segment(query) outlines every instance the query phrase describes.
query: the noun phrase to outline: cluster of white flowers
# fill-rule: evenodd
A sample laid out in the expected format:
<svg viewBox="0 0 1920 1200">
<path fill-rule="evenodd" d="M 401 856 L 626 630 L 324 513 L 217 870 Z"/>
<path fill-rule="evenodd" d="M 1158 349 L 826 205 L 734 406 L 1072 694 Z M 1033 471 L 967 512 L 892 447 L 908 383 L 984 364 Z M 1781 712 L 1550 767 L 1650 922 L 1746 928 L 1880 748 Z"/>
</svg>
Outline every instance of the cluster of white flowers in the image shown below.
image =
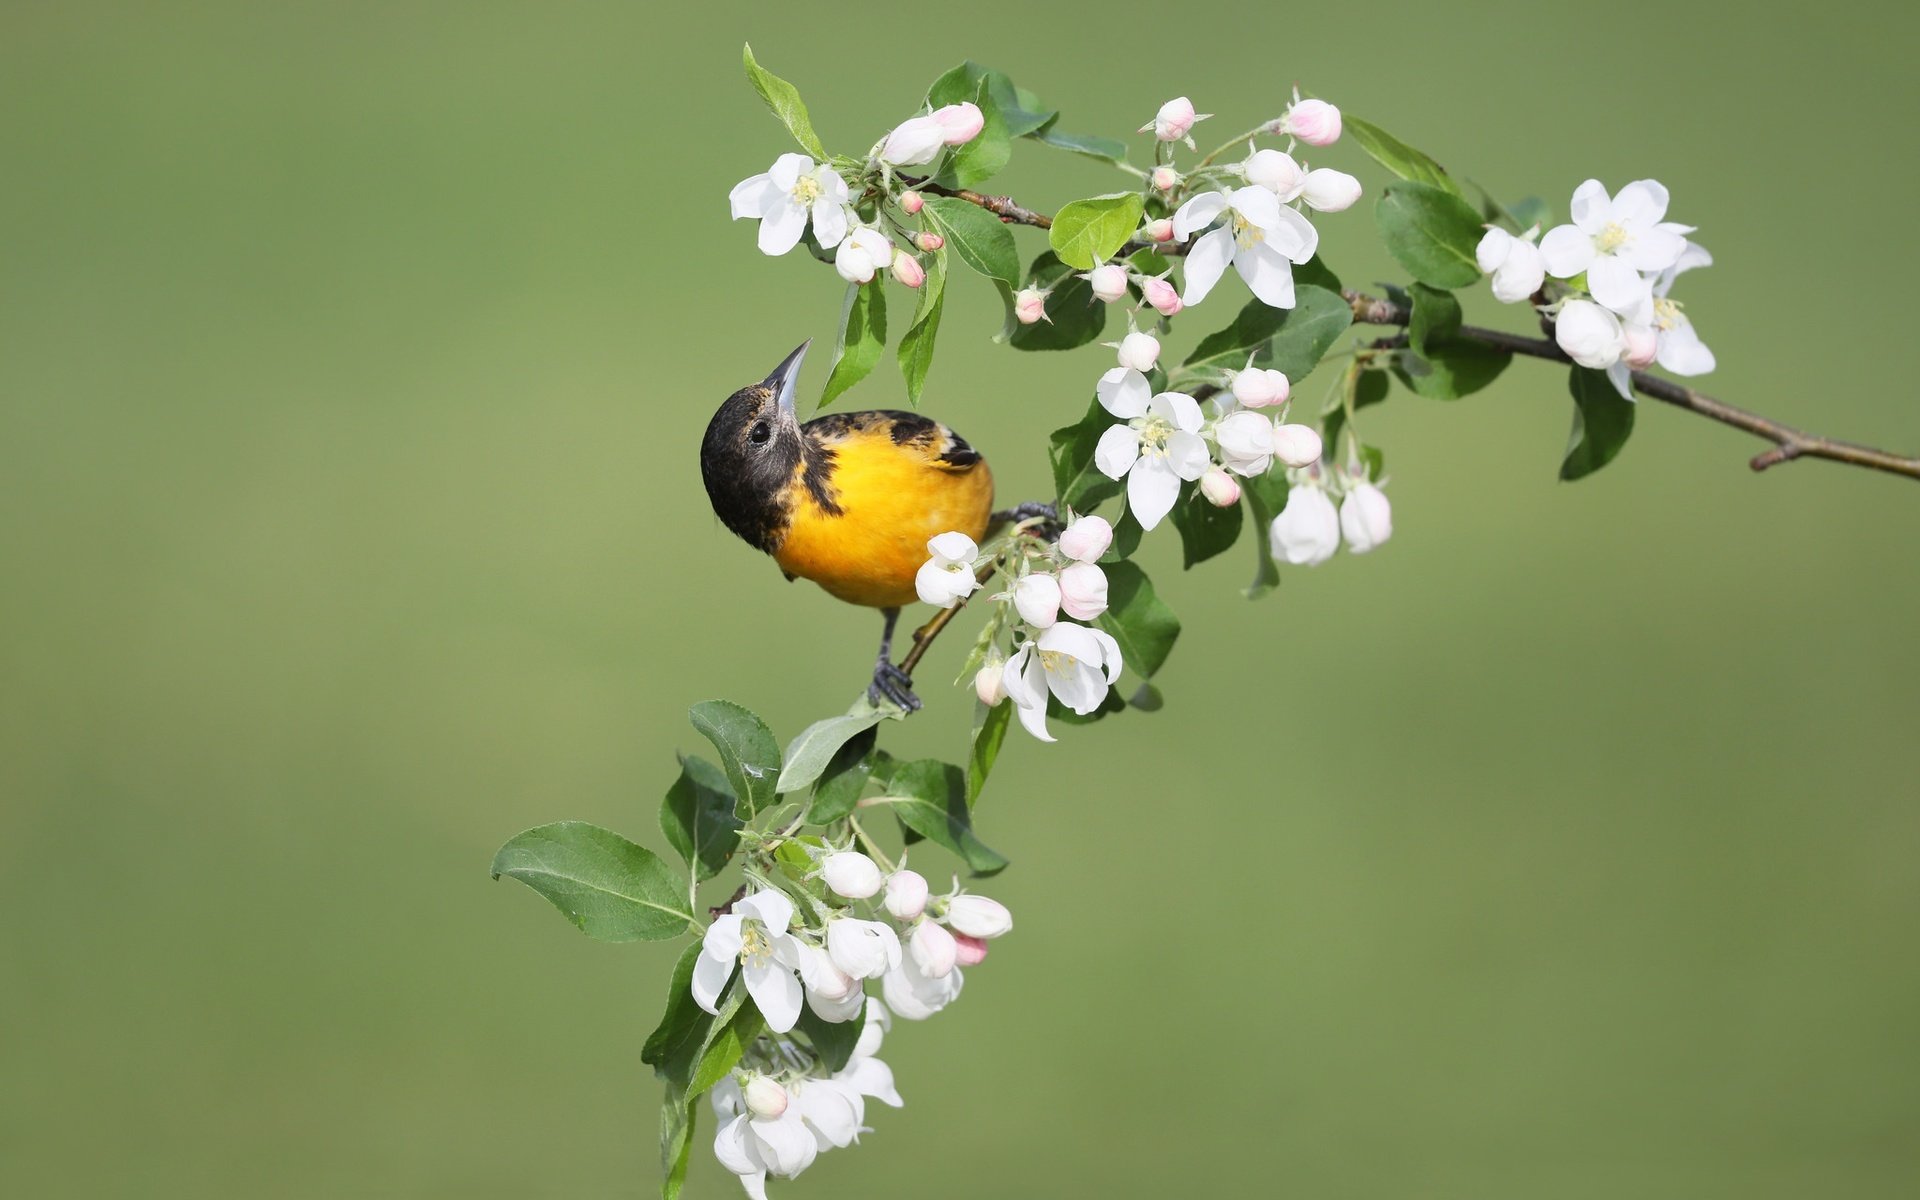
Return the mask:
<svg viewBox="0 0 1920 1200">
<path fill-rule="evenodd" d="M 1367 553 L 1392 537 L 1391 506 L 1382 489 L 1357 467 L 1330 472 L 1319 466 L 1289 473 L 1289 489 L 1283 511 L 1274 518 L 1268 533 L 1273 558 L 1293 565 L 1316 566 L 1331 558 L 1344 540 L 1350 553 Z M 1337 509 L 1329 492 L 1330 488 L 1342 497 Z"/>
<path fill-rule="evenodd" d="M 963 967 L 985 961 L 989 941 L 1012 930 L 1012 914 L 996 901 L 955 888 L 944 896 L 932 896 L 926 879 L 904 866 L 886 872 L 865 853 L 847 848 L 817 851 L 815 876 L 824 887 L 824 896 L 798 890 L 804 913 L 787 892 L 765 884 L 737 900 L 709 925 L 692 975 L 692 996 L 701 1009 L 717 1014 L 734 971 L 771 1031 L 749 1046 L 733 1076 L 715 1088 L 711 1102 L 722 1123 L 713 1147 L 720 1163 L 740 1177 L 749 1195 L 764 1200 L 767 1176 L 794 1177 L 825 1150 L 849 1146 L 863 1130 L 865 1098 L 876 1098 L 896 1108 L 903 1105 L 889 1068 L 875 1056 L 893 1014 L 912 1021 L 928 1018 L 959 997 Z M 803 1005 L 824 1023 L 866 1022 L 844 1068 L 830 1072 L 818 1056 L 785 1037 L 798 1023 Z M 866 995 L 866 980 L 879 980 L 881 996 Z"/>
<path fill-rule="evenodd" d="M 1655 179 L 1633 181 L 1611 197 L 1601 181 L 1588 179 L 1574 191 L 1570 208 L 1571 222 L 1553 228 L 1535 245 L 1538 226 L 1519 237 L 1491 227 L 1477 248 L 1480 267 L 1491 274 L 1494 295 L 1504 302 L 1519 302 L 1537 293 L 1548 276 L 1565 282 L 1569 293 L 1546 310 L 1554 317 L 1556 342 L 1577 364 L 1606 371 L 1621 395 L 1632 400 L 1630 373 L 1656 363 L 1676 374 L 1690 376 L 1711 372 L 1716 362 L 1679 304 L 1668 297 L 1677 275 L 1712 262 L 1710 254 L 1687 238 L 1695 228 L 1665 220 L 1669 191 Z"/>
<path fill-rule="evenodd" d="M 784 255 L 802 240 L 810 223 L 820 249 L 835 251 L 835 269 L 847 281 L 865 285 L 885 270 L 906 287 L 919 288 L 925 283 L 925 268 L 913 251 L 897 245 L 880 226 L 865 224 L 851 206 L 848 180 L 832 167 L 797 152 L 780 155 L 768 171 L 739 182 L 730 192 L 731 217 L 759 220 L 759 248 L 768 255 Z M 947 149 L 971 142 L 984 128 L 984 115 L 975 104 L 961 102 L 904 121 L 873 148 L 868 161 L 871 169 L 887 176 L 894 167 L 927 165 Z M 901 231 L 919 251 L 938 250 L 942 243 L 937 233 Z M 911 190 L 901 196 L 903 210 L 912 216 L 920 211 L 923 199 Z"/>
</svg>

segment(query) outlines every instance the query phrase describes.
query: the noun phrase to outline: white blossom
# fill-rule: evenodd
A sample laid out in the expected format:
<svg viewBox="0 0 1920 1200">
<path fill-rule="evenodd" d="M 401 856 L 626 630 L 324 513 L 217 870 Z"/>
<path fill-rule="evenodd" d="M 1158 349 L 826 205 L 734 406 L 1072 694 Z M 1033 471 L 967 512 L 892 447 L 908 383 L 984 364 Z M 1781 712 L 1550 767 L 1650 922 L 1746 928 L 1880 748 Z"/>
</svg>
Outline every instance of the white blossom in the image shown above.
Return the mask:
<svg viewBox="0 0 1920 1200">
<path fill-rule="evenodd" d="M 1191 101 L 1184 95 L 1165 102 L 1150 122 L 1140 127 L 1139 132 L 1152 132 L 1158 140 L 1165 142 L 1188 140 L 1191 129 L 1198 121 L 1207 119 L 1211 114 L 1197 114 Z"/>
<path fill-rule="evenodd" d="M 1103 302 L 1111 303 L 1125 298 L 1127 294 L 1128 274 L 1123 266 L 1109 263 L 1098 266 L 1078 277 L 1087 280 L 1095 297 Z"/>
<path fill-rule="evenodd" d="M 1049 694 L 1075 713 L 1084 715 L 1098 709 L 1123 667 L 1120 648 L 1111 636 L 1095 628 L 1061 622 L 1022 644 L 1009 659 L 1003 674 L 1004 685 L 1024 727 L 1043 742 L 1056 740 L 1047 732 L 1046 713 Z"/>
<path fill-rule="evenodd" d="M 1237 168 L 1249 184 L 1273 191 L 1282 203 L 1290 202 L 1299 197 L 1306 184 L 1307 173 L 1290 154 L 1274 149 L 1259 149 L 1250 154 Z"/>
<path fill-rule="evenodd" d="M 1341 114 L 1337 107 L 1318 99 L 1296 100 L 1277 123 L 1277 131 L 1291 135 L 1306 144 L 1318 147 L 1329 145 L 1338 140 L 1342 130 Z"/>
<path fill-rule="evenodd" d="M 1491 225 L 1476 247 L 1476 258 L 1481 271 L 1490 274 L 1493 294 L 1500 302 L 1511 303 L 1525 300 L 1539 290 L 1544 281 L 1546 268 L 1540 249 L 1533 242 L 1540 232 L 1537 225 L 1518 237 Z"/>
<path fill-rule="evenodd" d="M 904 957 L 899 965 L 886 973 L 882 981 L 882 993 L 886 1006 L 895 1014 L 907 1020 L 925 1020 L 954 1001 L 960 994 L 963 983 L 963 973 L 956 967 L 942 977 L 930 977 L 916 965 L 910 957 Z"/>
<path fill-rule="evenodd" d="M 756 1074 L 749 1079 L 742 1089 L 744 1108 L 756 1117 L 777 1118 L 785 1112 L 791 1100 L 787 1092 L 777 1081 L 769 1077 Z"/>
<path fill-rule="evenodd" d="M 1114 344 L 1120 367 L 1143 373 L 1153 370 L 1161 350 L 1161 344 L 1152 334 L 1131 330 L 1120 343 Z"/>
<path fill-rule="evenodd" d="M 957 932 L 984 939 L 996 938 L 1010 932 L 1013 926 L 1013 918 L 1006 906 L 987 897 L 964 893 L 948 901 L 944 920 Z"/>
<path fill-rule="evenodd" d="M 931 538 L 927 544 L 931 557 L 916 573 L 916 591 L 923 602 L 942 608 L 951 607 L 975 591 L 979 585 L 975 574 L 978 546 L 970 537 L 956 531 L 950 531 Z"/>
<path fill-rule="evenodd" d="M 1231 374 L 1230 391 L 1238 403 L 1248 408 L 1263 408 L 1285 403 L 1290 395 L 1290 382 L 1284 373 L 1276 369 L 1255 368 L 1250 365 L 1245 369 Z"/>
<path fill-rule="evenodd" d="M 1391 509 L 1387 498 L 1377 486 L 1363 480 L 1350 485 L 1340 507 L 1340 528 L 1350 551 L 1356 554 L 1365 553 L 1386 542 L 1392 535 Z"/>
<path fill-rule="evenodd" d="M 820 1147 L 803 1120 L 799 1106 L 790 1104 L 777 1118 L 758 1117 L 744 1111 L 722 1124 L 714 1139 L 714 1152 L 721 1165 L 739 1177 L 748 1195 L 758 1200 L 765 1200 L 765 1181 L 768 1175 L 792 1179 L 813 1163 Z"/>
<path fill-rule="evenodd" d="M 863 226 L 856 228 L 840 243 L 835 255 L 835 269 L 842 278 L 850 282 L 862 284 L 870 282 L 879 271 L 889 265 L 894 259 L 894 248 L 886 236 L 877 229 Z"/>
<path fill-rule="evenodd" d="M 821 875 L 828 888 L 840 896 L 850 899 L 866 899 L 878 893 L 883 885 L 883 877 L 877 865 L 866 855 L 853 850 L 827 854 L 821 861 Z"/>
<path fill-rule="evenodd" d="M 895 127 L 883 141 L 878 157 L 881 161 L 897 166 L 923 165 L 932 162 L 946 146 L 946 131 L 932 115 L 924 114 L 910 119 Z"/>
<path fill-rule="evenodd" d="M 781 892 L 761 889 L 735 902 L 731 911 L 715 918 L 704 933 L 702 953 L 696 960 L 690 985 L 697 1005 L 709 1013 L 718 1014 L 718 1000 L 737 962 L 747 990 L 772 1030 L 783 1033 L 791 1029 L 799 1016 L 803 988 L 795 973 L 800 966 L 801 944 L 787 932 L 793 913 L 793 903 Z"/>
<path fill-rule="evenodd" d="M 1023 324 L 1033 324 L 1043 319 L 1050 320 L 1045 313 L 1045 303 L 1046 293 L 1034 287 L 1020 289 L 1015 298 L 1015 312 L 1017 320 Z"/>
<path fill-rule="evenodd" d="M 1199 481 L 1199 489 L 1205 499 L 1216 507 L 1225 508 L 1233 507 L 1239 502 L 1242 492 L 1241 486 L 1230 473 L 1218 466 L 1210 466 Z"/>
<path fill-rule="evenodd" d="M 975 673 L 974 684 L 978 700 L 989 707 L 995 707 L 1006 699 L 1002 676 L 1004 661 L 996 652 Z"/>
<path fill-rule="evenodd" d="M 1275 558 L 1293 565 L 1317 565 L 1330 559 L 1338 548 L 1340 539 L 1340 522 L 1336 508 L 1323 489 L 1310 481 L 1300 481 L 1290 488 L 1282 512 L 1274 518 L 1269 531 L 1271 553 Z"/>
<path fill-rule="evenodd" d="M 928 899 L 928 884 L 924 877 L 911 869 L 901 868 L 891 873 L 886 880 L 883 905 L 888 913 L 898 920 L 907 921 L 918 917 L 925 907 Z"/>
<path fill-rule="evenodd" d="M 1270 419 L 1256 411 L 1234 410 L 1214 422 L 1214 433 L 1222 467 L 1242 476 L 1264 475 L 1272 465 L 1274 426 Z"/>
<path fill-rule="evenodd" d="M 1310 208 L 1326 212 L 1340 212 L 1350 207 L 1360 199 L 1363 191 L 1360 182 L 1352 175 L 1329 168 L 1317 168 L 1308 172 L 1299 195 Z"/>
<path fill-rule="evenodd" d="M 906 953 L 920 972 L 931 978 L 942 978 L 954 969 L 957 950 L 953 935 L 940 924 L 923 918 L 915 923 L 908 935 Z"/>
<path fill-rule="evenodd" d="M 1064 528 L 1056 544 L 1060 551 L 1069 559 L 1082 562 L 1095 562 L 1105 554 L 1113 539 L 1113 531 L 1110 523 L 1100 516 L 1089 514 L 1075 519 Z"/>
<path fill-rule="evenodd" d="M 1539 245 L 1547 272 L 1558 278 L 1571 278 L 1584 272 L 1592 299 L 1617 314 L 1627 313 L 1646 301 L 1648 283 L 1641 273 L 1659 273 L 1674 265 L 1685 247 L 1685 238 L 1673 227 L 1662 223 L 1668 204 L 1668 190 L 1655 180 L 1639 180 L 1628 184 L 1613 198 L 1598 180 L 1588 179 L 1574 191 L 1570 210 L 1573 222 L 1551 229 Z"/>
<path fill-rule="evenodd" d="M 1103 569 L 1093 562 L 1072 562 L 1060 570 L 1058 577 L 1060 607 L 1068 616 L 1083 622 L 1094 620 L 1106 612 L 1108 605 L 1108 582 Z"/>
<path fill-rule="evenodd" d="M 1182 480 L 1197 480 L 1204 472 L 1210 456 L 1200 432 L 1204 423 L 1199 404 L 1185 393 L 1165 392 L 1146 398 L 1140 389 L 1115 389 L 1099 397 L 1104 408 L 1127 423 L 1114 425 L 1104 433 L 1096 446 L 1095 465 L 1111 479 L 1127 481 L 1128 506 L 1142 527 L 1151 531 L 1174 506 Z"/>
<path fill-rule="evenodd" d="M 1304 424 L 1290 423 L 1277 425 L 1273 437 L 1275 457 L 1288 468 L 1304 468 L 1312 465 L 1319 460 L 1323 451 L 1323 443 L 1320 434 L 1313 428 Z"/>
<path fill-rule="evenodd" d="M 1563 351 L 1579 365 L 1596 369 L 1611 367 L 1620 357 L 1626 347 L 1621 321 L 1612 311 L 1590 300 L 1569 299 L 1561 305 L 1554 322 L 1555 339 Z"/>
<path fill-rule="evenodd" d="M 799 942 L 799 971 L 807 1007 L 823 1020 L 833 1023 L 845 1022 L 860 1013 L 863 1001 L 863 992 L 860 981 L 840 969 L 823 949 L 805 942 Z"/>
<path fill-rule="evenodd" d="M 1310 261 L 1317 247 L 1317 233 L 1304 216 L 1280 203 L 1274 193 L 1263 187 L 1249 186 L 1227 192 L 1211 191 L 1195 196 L 1182 205 L 1174 217 L 1176 237 L 1184 241 L 1224 216 L 1221 226 L 1199 238 L 1187 255 L 1186 288 L 1181 299 L 1188 306 L 1201 302 L 1231 263 L 1255 295 L 1273 308 L 1292 308 L 1295 301 L 1292 266 Z"/>
<path fill-rule="evenodd" d="M 897 933 L 884 923 L 837 915 L 828 921 L 826 931 L 826 947 L 828 956 L 836 967 L 855 979 L 878 978 L 899 962 L 902 953 Z"/>
<path fill-rule="evenodd" d="M 1027 623 L 1038 629 L 1048 629 L 1057 621 L 1061 600 L 1060 582 L 1050 573 L 1033 572 L 1020 578 L 1012 589 L 1015 608 Z"/>
<path fill-rule="evenodd" d="M 816 239 L 823 249 L 834 249 L 846 235 L 848 189 L 843 179 L 827 164 L 817 164 L 807 155 L 793 153 L 780 155 L 768 172 L 745 179 L 733 188 L 729 196 L 733 220 L 748 217 L 760 220 L 758 247 L 767 255 L 783 255 L 797 245 L 811 219 Z"/>
</svg>

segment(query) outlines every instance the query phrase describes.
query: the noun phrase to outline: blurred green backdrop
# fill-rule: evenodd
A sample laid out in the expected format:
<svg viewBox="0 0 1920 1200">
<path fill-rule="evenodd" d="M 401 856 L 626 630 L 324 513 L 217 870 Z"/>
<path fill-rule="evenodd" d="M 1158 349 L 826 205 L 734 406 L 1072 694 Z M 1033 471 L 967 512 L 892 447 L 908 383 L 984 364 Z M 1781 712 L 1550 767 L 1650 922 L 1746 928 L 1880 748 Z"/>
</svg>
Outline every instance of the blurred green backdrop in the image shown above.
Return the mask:
<svg viewBox="0 0 1920 1200">
<path fill-rule="evenodd" d="M 922 8 L 216 2 L 172 5 L 6 4 L 0 46 L 0 681 L 0 1188 L 13 1195 L 632 1196 L 653 1190 L 656 1087 L 638 1058 L 673 951 L 590 943 L 486 863 L 519 828 L 574 815 L 662 847 L 654 816 L 692 700 L 727 695 L 761 710 L 783 736 L 845 703 L 861 681 L 873 620 L 779 574 L 717 527 L 700 492 L 694 446 L 713 405 L 806 336 L 832 337 L 840 283 L 801 255 L 768 261 L 724 207 L 726 189 L 790 147 L 739 75 L 740 42 L 800 86 L 829 145 L 858 152 L 962 56 L 1001 66 L 1091 133 L 1128 131 L 1177 91 L 1234 128 L 1275 112 L 1295 79 L 1512 197 L 1657 175 L 1721 261 L 1684 290 L 1721 363 L 1712 391 L 1823 432 L 1915 448 L 1910 299 L 1875 283 L 1917 251 L 1894 202 L 1914 191 L 1915 10 L 1889 5 L 1727 15 L 1722 5 L 1307 7 L 1231 4 Z M 1390 456 L 1398 537 L 1380 553 L 1299 572 L 1257 606 L 1239 599 L 1246 552 L 1182 577 L 1163 543 L 1149 561 L 1187 625 L 1160 715 L 1112 721 L 1043 748 L 1015 733 L 980 822 L 1016 866 L 992 886 L 1021 920 L 950 1013 L 889 1042 L 908 1107 L 777 1195 L 989 1196 L 1895 1197 L 1920 1190 L 1915 721 L 1920 714 L 1920 492 L 1904 481 L 1807 463 L 1752 477 L 1741 435 L 1653 404 L 1618 463 L 1575 487 L 1554 481 L 1569 413 L 1561 372 L 1521 362 L 1490 392 L 1450 406 L 1399 395 L 1367 423 Z M 1042 431 L 1079 412 L 1105 351 L 1025 357 L 988 344 L 998 311 L 985 288 L 960 281 L 926 402 L 991 454 L 1007 498 L 1043 491 Z M 1116 185 L 1097 165 L 1022 143 L 1005 185 L 1042 208 Z M 955 641 L 924 676 L 931 711 L 894 736 L 909 751 L 958 754 L 966 722 Z M 1352 281 L 1388 277 L 1365 210 L 1320 220 L 1328 258 Z M 690 1196 L 738 1194 L 700 1147 Z M 900 403 L 890 365 L 851 399 Z M 1317 158 L 1382 182 L 1350 143 Z"/>
</svg>

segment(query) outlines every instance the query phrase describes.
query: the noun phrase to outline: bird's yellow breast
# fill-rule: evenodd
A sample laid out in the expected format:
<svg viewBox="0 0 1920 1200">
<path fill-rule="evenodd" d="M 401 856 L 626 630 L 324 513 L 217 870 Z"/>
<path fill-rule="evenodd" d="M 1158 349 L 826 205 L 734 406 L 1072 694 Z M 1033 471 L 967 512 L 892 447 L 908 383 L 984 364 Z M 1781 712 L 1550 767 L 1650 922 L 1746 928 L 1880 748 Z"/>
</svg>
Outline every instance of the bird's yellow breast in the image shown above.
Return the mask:
<svg viewBox="0 0 1920 1200">
<path fill-rule="evenodd" d="M 784 572 L 813 581 L 844 602 L 876 607 L 897 607 L 916 600 L 915 575 L 928 558 L 928 539 L 954 529 L 978 541 L 984 537 L 992 505 L 992 476 L 986 462 L 943 426 L 909 414 L 863 413 L 808 425 L 817 452 L 797 468 L 790 525 L 773 555 Z"/>
</svg>

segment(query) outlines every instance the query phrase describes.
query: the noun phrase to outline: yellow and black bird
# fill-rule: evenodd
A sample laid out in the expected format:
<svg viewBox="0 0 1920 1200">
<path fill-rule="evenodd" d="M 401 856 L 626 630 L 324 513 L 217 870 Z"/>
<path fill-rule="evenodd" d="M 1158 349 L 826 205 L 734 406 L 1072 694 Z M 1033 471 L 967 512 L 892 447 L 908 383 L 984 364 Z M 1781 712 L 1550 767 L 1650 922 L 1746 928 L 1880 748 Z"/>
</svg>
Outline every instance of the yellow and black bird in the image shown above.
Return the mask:
<svg viewBox="0 0 1920 1200">
<path fill-rule="evenodd" d="M 890 644 L 901 606 L 916 600 L 915 575 L 928 558 L 927 540 L 952 529 L 982 541 L 992 517 L 992 474 L 984 458 L 953 430 L 927 417 L 902 411 L 868 411 L 826 415 L 801 424 L 795 411 L 795 390 L 808 343 L 802 344 L 761 381 L 740 389 L 722 403 L 706 429 L 701 452 L 702 476 L 715 514 L 740 538 L 773 557 L 788 579 L 809 578 L 841 601 L 880 609 L 885 622 L 869 694 L 911 709 L 920 707 L 908 676 L 891 663 Z"/>
</svg>

